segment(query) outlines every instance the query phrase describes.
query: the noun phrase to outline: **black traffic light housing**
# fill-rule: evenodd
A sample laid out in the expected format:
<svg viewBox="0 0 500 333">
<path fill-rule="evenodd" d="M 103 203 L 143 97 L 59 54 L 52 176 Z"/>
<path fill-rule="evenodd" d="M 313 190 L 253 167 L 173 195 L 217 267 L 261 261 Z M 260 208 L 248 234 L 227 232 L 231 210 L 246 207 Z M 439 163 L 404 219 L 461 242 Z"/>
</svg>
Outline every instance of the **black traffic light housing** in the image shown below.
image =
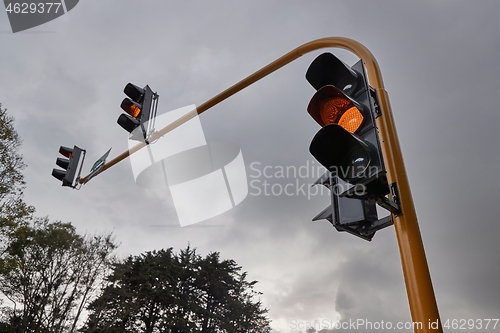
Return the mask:
<svg viewBox="0 0 500 333">
<path fill-rule="evenodd" d="M 370 242 L 377 231 L 393 224 L 391 217 L 389 216 L 379 219 L 377 212 L 375 201 L 349 198 L 339 196 L 345 185 L 340 179 L 328 170 L 323 176 L 316 181 L 313 185 L 323 185 L 331 190 L 331 204 L 312 219 L 314 221 L 326 219 L 340 232 L 347 232 Z"/>
<path fill-rule="evenodd" d="M 330 53 L 324 53 L 316 58 L 310 66 L 306 74 L 306 78 L 317 91 L 308 106 L 308 111 L 322 128 L 315 136 L 310 145 L 310 152 L 320 163 L 343 180 L 351 184 L 360 184 L 370 188 L 366 195 L 376 197 L 390 193 L 387 183 L 386 174 L 375 121 L 378 110 L 375 91 L 369 87 L 362 61 L 357 62 L 352 68 L 347 65 Z M 329 111 L 326 116 L 321 116 L 322 107 Z M 330 124 L 324 121 L 330 119 Z M 354 197 L 352 193 L 346 196 Z"/>
<path fill-rule="evenodd" d="M 310 152 L 328 171 L 315 183 L 324 185 L 331 189 L 331 205 L 312 220 L 327 219 L 339 231 L 345 231 L 367 240 L 371 240 L 377 230 L 392 224 L 392 219 L 388 217 L 379 220 L 377 216 L 376 203 L 394 213 L 398 212 L 399 206 L 385 196 L 391 192 L 387 179 L 375 118 L 380 114 L 375 90 L 369 86 L 362 60 L 350 67 L 330 53 L 324 53 L 317 57 L 311 64 L 306 73 L 306 80 L 317 90 L 307 108 L 308 112 L 322 128 L 315 135 L 310 146 Z"/>
<path fill-rule="evenodd" d="M 64 158 L 57 158 L 56 164 L 64 170 L 57 169 L 53 169 L 52 174 L 54 177 L 62 182 L 62 186 L 65 186 L 75 188 L 78 183 L 81 171 L 81 166 L 82 166 L 86 151 L 76 146 L 72 148 L 61 146 L 59 150 L 59 153 L 66 157 Z M 81 163 L 79 162 L 82 157 Z"/>
<path fill-rule="evenodd" d="M 131 133 L 130 139 L 141 141 L 148 139 L 150 130 L 153 128 L 153 124 L 150 124 L 149 120 L 155 118 L 156 114 L 158 99 L 158 95 L 152 91 L 150 87 L 147 84 L 143 89 L 131 83 L 129 83 L 124 87 L 124 92 L 128 97 L 123 100 L 120 107 L 126 112 L 118 118 L 117 123 L 128 132 Z"/>
</svg>

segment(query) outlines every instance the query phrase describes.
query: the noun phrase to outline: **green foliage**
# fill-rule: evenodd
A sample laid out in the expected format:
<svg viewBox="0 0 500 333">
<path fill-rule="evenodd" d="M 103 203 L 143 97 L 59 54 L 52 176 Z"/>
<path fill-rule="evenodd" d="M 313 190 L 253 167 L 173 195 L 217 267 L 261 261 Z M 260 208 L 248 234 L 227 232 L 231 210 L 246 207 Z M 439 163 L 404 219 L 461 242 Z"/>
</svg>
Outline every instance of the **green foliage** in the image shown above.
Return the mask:
<svg viewBox="0 0 500 333">
<path fill-rule="evenodd" d="M 23 191 L 25 187 L 24 177 L 22 171 L 25 166 L 22 157 L 18 152 L 21 142 L 18 134 L 13 127 L 13 118 L 7 114 L 7 110 L 2 108 L 0 103 L 0 232 L 4 233 L 9 231 L 9 228 L 15 228 L 18 224 L 23 222 L 34 211 L 33 207 L 27 205 L 23 200 Z"/>
<path fill-rule="evenodd" d="M 104 236 L 80 236 L 71 224 L 58 222 L 50 223 L 47 218 L 35 219 L 33 226 L 24 226 L 12 237 L 2 257 L 3 265 L 0 272 L 0 290 L 13 304 L 9 318 L 10 322 L 20 332 L 71 332 L 75 330 L 80 316 L 90 297 L 106 273 L 111 257 L 111 253 L 116 247 L 110 235 Z"/>
<path fill-rule="evenodd" d="M 23 199 L 25 184 L 22 172 L 25 166 L 21 156 L 18 152 L 21 142 L 19 137 L 13 126 L 13 120 L 0 105 L 0 287 L 1 299 L 9 300 L 0 309 L 0 332 L 52 332 L 74 332 L 84 309 L 91 299 L 98 285 L 109 272 L 111 253 L 116 247 L 110 235 L 99 236 L 79 235 L 71 224 L 58 222 L 50 223 L 47 218 L 37 218 L 33 216 L 34 208 L 26 204 Z"/>
<path fill-rule="evenodd" d="M 247 273 L 241 273 L 241 268 L 232 260 L 221 260 L 218 252 L 211 253 L 204 258 L 198 255 L 195 250 L 188 247 L 176 255 L 171 249 L 147 252 L 139 256 L 131 256 L 115 265 L 114 271 L 108 278 L 108 283 L 99 297 L 88 307 L 91 312 L 86 327 L 86 332 L 164 332 L 174 333 L 195 332 L 228 332 L 263 333 L 270 332 L 269 320 L 266 316 L 267 311 L 255 297 L 259 295 L 253 289 L 256 281 L 250 282 L 246 280 Z"/>
</svg>

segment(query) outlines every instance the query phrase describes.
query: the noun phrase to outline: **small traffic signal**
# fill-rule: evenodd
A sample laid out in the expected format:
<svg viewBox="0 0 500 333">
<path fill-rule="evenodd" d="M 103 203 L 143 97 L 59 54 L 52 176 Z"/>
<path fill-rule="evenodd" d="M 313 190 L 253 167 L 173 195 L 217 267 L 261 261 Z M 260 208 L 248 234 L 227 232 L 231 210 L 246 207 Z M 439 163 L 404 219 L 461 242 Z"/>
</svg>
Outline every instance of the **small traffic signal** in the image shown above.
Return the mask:
<svg viewBox="0 0 500 333">
<path fill-rule="evenodd" d="M 331 204 L 311 220 L 315 221 L 326 219 L 340 232 L 347 232 L 363 239 L 370 241 L 377 231 L 392 224 L 392 220 L 389 216 L 378 220 L 377 211 L 375 201 L 352 198 L 340 197 L 339 195 L 343 190 L 342 186 L 345 186 L 341 180 L 331 172 L 327 171 L 323 176 L 316 181 L 313 185 L 323 185 L 331 190 Z"/>
<path fill-rule="evenodd" d="M 153 92 L 147 84 L 143 89 L 131 83 L 129 83 L 124 87 L 124 92 L 128 97 L 123 100 L 120 107 L 127 113 L 120 115 L 117 121 L 117 123 L 128 132 L 131 133 L 130 139 L 142 141 L 148 139 L 148 127 L 150 127 L 148 121 L 155 118 L 158 95 Z M 141 131 L 136 131 L 139 127 Z"/>
<path fill-rule="evenodd" d="M 376 203 L 396 213 L 399 207 L 385 196 L 391 191 L 388 183 L 375 120 L 379 111 L 376 93 L 369 85 L 362 60 L 350 67 L 330 53 L 324 53 L 317 57 L 311 64 L 306 73 L 306 80 L 317 90 L 310 102 L 307 109 L 312 118 L 322 127 L 314 137 L 310 145 L 310 153 L 329 171 L 314 184 L 323 184 L 332 190 L 332 204 L 313 219 L 328 219 L 338 231 L 345 231 L 370 241 L 376 231 L 391 224 L 387 218 L 378 220 L 376 208 Z"/>
<path fill-rule="evenodd" d="M 63 168 L 64 170 L 57 169 L 53 169 L 52 176 L 53 176 L 62 182 L 62 186 L 66 186 L 70 187 L 75 188 L 76 186 L 75 180 L 79 179 L 80 173 L 76 174 L 79 168 L 81 172 L 81 166 L 84 162 L 80 163 L 80 159 L 82 156 L 82 152 L 84 156 L 86 151 L 76 146 L 72 149 L 67 147 L 61 146 L 58 152 L 67 158 L 57 158 L 56 163 L 59 167 Z"/>
</svg>

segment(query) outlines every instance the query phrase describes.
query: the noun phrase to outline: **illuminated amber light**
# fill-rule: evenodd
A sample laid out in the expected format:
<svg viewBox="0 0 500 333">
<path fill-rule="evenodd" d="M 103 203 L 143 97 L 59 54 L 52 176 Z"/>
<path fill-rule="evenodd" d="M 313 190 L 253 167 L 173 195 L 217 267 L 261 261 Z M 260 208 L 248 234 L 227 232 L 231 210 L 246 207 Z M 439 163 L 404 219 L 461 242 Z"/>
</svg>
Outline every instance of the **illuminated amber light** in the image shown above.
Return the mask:
<svg viewBox="0 0 500 333">
<path fill-rule="evenodd" d="M 137 118 L 139 115 L 141 111 L 141 110 L 137 105 L 133 104 L 131 104 L 129 108 L 128 112 L 133 118 Z"/>
<path fill-rule="evenodd" d="M 352 102 L 345 98 L 339 97 L 335 97 L 324 100 L 321 104 L 320 109 L 320 116 L 324 125 L 331 124 L 337 124 L 351 133 L 354 133 L 360 126 L 364 118 L 360 111 L 352 104 Z"/>
<path fill-rule="evenodd" d="M 330 98 L 326 100 L 321 104 L 320 111 L 320 115 L 322 120 L 325 125 L 335 123 L 337 123 L 339 118 L 343 113 L 345 108 L 350 104 L 349 100 L 339 97 L 334 98 Z"/>
<path fill-rule="evenodd" d="M 353 106 L 350 108 L 341 116 L 339 122 L 338 120 L 338 125 L 339 125 L 346 130 L 351 133 L 354 133 L 360 126 L 364 118 L 360 111 L 355 107 Z"/>
</svg>

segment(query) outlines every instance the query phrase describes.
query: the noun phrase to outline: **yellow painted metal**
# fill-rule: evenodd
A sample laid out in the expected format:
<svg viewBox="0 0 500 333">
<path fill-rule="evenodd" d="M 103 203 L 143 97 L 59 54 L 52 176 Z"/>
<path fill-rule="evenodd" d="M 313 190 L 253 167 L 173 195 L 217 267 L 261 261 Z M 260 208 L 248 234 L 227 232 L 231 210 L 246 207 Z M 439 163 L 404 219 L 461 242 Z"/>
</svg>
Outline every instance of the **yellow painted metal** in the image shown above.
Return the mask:
<svg viewBox="0 0 500 333">
<path fill-rule="evenodd" d="M 309 42 L 298 47 L 205 102 L 198 107 L 196 112 L 189 113 L 163 128 L 153 135 L 150 141 L 154 141 L 197 115 L 202 113 L 241 90 L 303 55 L 314 50 L 333 47 L 346 49 L 352 52 L 362 59 L 366 67 L 370 85 L 377 91 L 382 115 L 376 119 L 389 183 L 397 183 L 401 208 L 401 214 L 393 217 L 401 258 L 412 318 L 415 325 L 415 332 L 442 332 L 438 309 L 433 289 L 420 231 L 406 173 L 388 96 L 383 84 L 381 73 L 377 62 L 373 55 L 365 46 L 354 40 L 342 37 L 326 37 Z M 104 165 L 102 172 L 145 146 L 145 143 L 140 143 Z M 79 180 L 83 184 L 88 176 Z"/>
</svg>

